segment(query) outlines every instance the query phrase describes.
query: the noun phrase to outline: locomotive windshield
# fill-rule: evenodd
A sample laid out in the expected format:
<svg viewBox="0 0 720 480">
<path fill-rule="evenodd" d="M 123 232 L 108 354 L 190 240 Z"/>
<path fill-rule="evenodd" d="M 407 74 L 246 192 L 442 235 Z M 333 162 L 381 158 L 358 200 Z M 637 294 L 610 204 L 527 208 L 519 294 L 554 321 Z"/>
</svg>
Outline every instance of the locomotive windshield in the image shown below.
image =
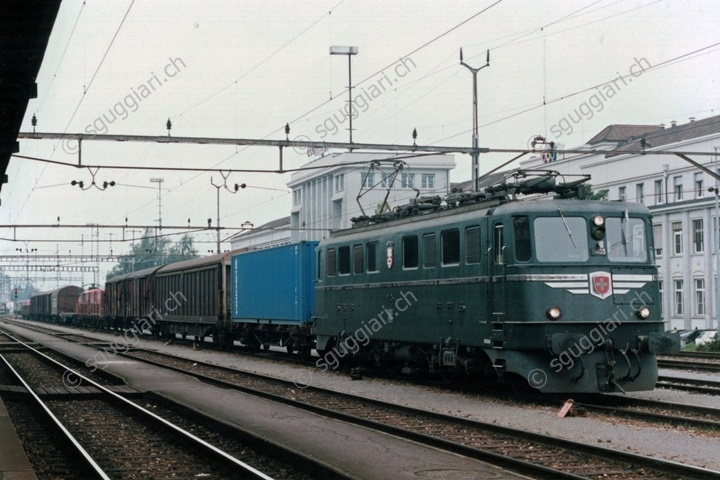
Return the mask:
<svg viewBox="0 0 720 480">
<path fill-rule="evenodd" d="M 589 256 L 587 220 L 583 217 L 561 216 L 563 217 L 539 217 L 534 220 L 534 232 L 537 260 L 541 262 L 585 262 Z"/>
<path fill-rule="evenodd" d="M 626 218 L 606 218 L 606 230 L 608 250 L 608 260 L 615 262 L 643 262 L 647 261 L 647 250 L 645 230 L 645 225 L 642 219 L 636 218 Z"/>
</svg>

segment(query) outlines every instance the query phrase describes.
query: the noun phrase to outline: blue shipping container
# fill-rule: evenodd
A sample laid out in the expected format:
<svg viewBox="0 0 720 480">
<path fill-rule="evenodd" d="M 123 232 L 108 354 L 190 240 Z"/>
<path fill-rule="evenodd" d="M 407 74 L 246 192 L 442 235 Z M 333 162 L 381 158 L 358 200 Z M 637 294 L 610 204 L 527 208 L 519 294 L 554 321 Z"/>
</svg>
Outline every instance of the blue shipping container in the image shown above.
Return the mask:
<svg viewBox="0 0 720 480">
<path fill-rule="evenodd" d="M 232 257 L 232 321 L 246 323 L 299 324 L 309 322 L 314 312 L 314 283 L 316 275 L 315 252 L 318 242 L 302 242 L 239 254 Z"/>
</svg>

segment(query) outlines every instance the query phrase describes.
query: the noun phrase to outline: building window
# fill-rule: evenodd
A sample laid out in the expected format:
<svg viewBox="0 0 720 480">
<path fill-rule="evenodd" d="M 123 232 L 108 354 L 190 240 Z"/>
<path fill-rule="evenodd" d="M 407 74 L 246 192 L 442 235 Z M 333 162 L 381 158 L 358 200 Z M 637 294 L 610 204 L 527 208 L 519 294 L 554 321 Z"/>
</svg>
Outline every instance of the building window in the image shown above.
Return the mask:
<svg viewBox="0 0 720 480">
<path fill-rule="evenodd" d="M 663 180 L 656 180 L 654 183 L 654 189 L 655 203 L 656 205 L 663 204 L 664 202 L 663 185 Z"/>
<path fill-rule="evenodd" d="M 674 280 L 674 295 L 675 299 L 674 314 L 677 315 L 683 315 L 683 280 L 679 279 L 680 280 Z"/>
<path fill-rule="evenodd" d="M 682 230 L 682 222 L 676 222 L 672 224 L 673 235 L 674 245 L 674 253 L 677 255 L 682 254 L 683 249 L 682 248 L 683 239 Z"/>
<path fill-rule="evenodd" d="M 625 202 L 626 200 L 626 187 L 624 186 L 620 187 L 619 186 L 618 195 L 618 200 L 622 202 Z"/>
<path fill-rule="evenodd" d="M 374 185 L 374 173 L 370 172 L 371 173 L 361 173 L 361 182 L 362 188 L 372 188 Z"/>
<path fill-rule="evenodd" d="M 695 196 L 696 198 L 700 198 L 704 196 L 704 182 L 703 173 L 699 172 L 694 174 Z"/>
<path fill-rule="evenodd" d="M 401 176 L 401 187 L 404 188 L 414 188 L 414 178 L 415 174 L 413 173 L 402 173 Z"/>
<path fill-rule="evenodd" d="M 662 225 L 656 223 L 653 227 L 653 232 L 655 252 L 655 256 L 662 256 L 663 246 L 662 229 Z"/>
<path fill-rule="evenodd" d="M 703 219 L 692 219 L 693 239 L 693 253 L 700 253 L 704 252 L 704 238 Z"/>
<path fill-rule="evenodd" d="M 704 279 L 694 279 L 695 295 L 695 314 L 698 316 L 703 316 L 706 314 L 705 299 L 705 283 Z"/>
<path fill-rule="evenodd" d="M 300 205 L 301 201 L 301 190 L 299 189 L 293 191 L 293 205 Z"/>
<path fill-rule="evenodd" d="M 636 184 L 636 202 L 639 203 L 644 204 L 644 184 L 640 183 L 641 184 Z"/>
<path fill-rule="evenodd" d="M 384 173 L 382 175 L 382 187 L 385 188 L 392 188 L 395 180 L 394 174 L 390 174 Z"/>
<path fill-rule="evenodd" d="M 344 191 L 344 174 L 339 174 L 334 177 L 335 185 L 334 183 L 335 192 L 340 192 Z"/>
<path fill-rule="evenodd" d="M 422 174 L 421 181 L 421 187 L 424 189 L 434 189 L 434 179 L 435 175 L 433 174 Z"/>
<path fill-rule="evenodd" d="M 683 193 L 682 176 L 677 176 L 673 178 L 673 188 L 675 201 L 681 201 L 683 198 Z"/>
</svg>

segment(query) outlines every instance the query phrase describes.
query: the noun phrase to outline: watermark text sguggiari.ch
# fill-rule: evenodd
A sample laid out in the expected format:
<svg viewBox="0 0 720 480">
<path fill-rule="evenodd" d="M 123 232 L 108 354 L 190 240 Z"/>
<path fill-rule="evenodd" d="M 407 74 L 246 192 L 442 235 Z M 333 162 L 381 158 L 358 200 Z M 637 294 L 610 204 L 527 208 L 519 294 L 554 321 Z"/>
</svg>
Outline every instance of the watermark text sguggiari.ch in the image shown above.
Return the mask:
<svg viewBox="0 0 720 480">
<path fill-rule="evenodd" d="M 188 299 L 180 292 L 169 292 L 170 297 L 164 303 L 165 313 L 161 314 L 155 307 L 151 307 L 151 312 L 146 316 L 141 318 L 128 329 L 124 331 L 122 335 L 117 336 L 114 341 L 107 346 L 95 353 L 94 356 L 85 361 L 85 366 L 89 368 L 91 373 L 98 369 L 105 370 L 109 361 L 113 359 L 116 355 L 127 353 L 129 349 L 139 344 L 139 337 L 146 331 L 152 331 L 156 323 L 163 320 L 163 315 L 170 314 L 179 308 Z M 68 370 L 63 375 L 63 384 L 68 387 L 77 387 L 81 383 L 81 379 L 74 371 Z"/>
<path fill-rule="evenodd" d="M 186 66 L 185 62 L 179 58 L 168 58 L 168 62 L 163 68 L 164 77 L 161 79 L 158 75 L 153 72 L 150 73 L 150 78 L 136 87 L 130 87 L 130 92 L 124 97 L 86 126 L 84 130 L 85 133 L 92 136 L 107 134 L 110 126 L 118 120 L 124 120 L 128 118 L 130 114 L 136 112 L 139 108 L 141 102 L 151 96 L 153 92 L 158 91 L 170 79 L 179 74 Z M 69 154 L 76 154 L 79 148 L 77 140 L 68 138 L 62 142 L 62 147 L 65 152 Z"/>
<path fill-rule="evenodd" d="M 632 83 L 633 79 L 642 76 L 645 71 L 653 68 L 647 59 L 643 58 L 639 59 L 635 58 L 635 63 L 630 66 L 629 70 L 629 74 L 621 75 L 618 72 L 615 79 L 595 88 L 596 92 L 591 95 L 587 101 L 582 103 L 576 108 L 550 127 L 550 132 L 554 134 L 556 139 L 561 137 L 563 134 L 570 135 L 573 133 L 574 129 L 573 125 L 577 125 L 583 120 L 589 120 L 593 118 L 595 114 L 601 112 L 604 108 L 606 103 L 617 94 L 625 87 Z"/>
<path fill-rule="evenodd" d="M 322 373 L 330 369 L 335 370 L 340 366 L 340 360 L 349 354 L 356 354 L 363 347 L 368 345 L 374 335 L 396 319 L 410 308 L 417 299 L 413 292 L 400 292 L 393 305 L 394 309 L 383 306 L 379 313 L 367 321 L 362 320 L 359 328 L 343 339 L 334 347 L 320 356 L 315 365 Z M 304 369 L 296 373 L 293 380 L 297 388 L 306 388 L 312 384 L 312 371 Z"/>
</svg>

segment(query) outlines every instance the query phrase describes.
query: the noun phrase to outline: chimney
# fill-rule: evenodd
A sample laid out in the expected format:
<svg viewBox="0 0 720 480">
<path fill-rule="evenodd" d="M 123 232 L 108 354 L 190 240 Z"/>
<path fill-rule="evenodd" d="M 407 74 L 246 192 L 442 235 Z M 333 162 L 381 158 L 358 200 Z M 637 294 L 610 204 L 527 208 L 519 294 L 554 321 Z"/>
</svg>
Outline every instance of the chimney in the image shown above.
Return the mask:
<svg viewBox="0 0 720 480">
<path fill-rule="evenodd" d="M 671 127 L 674 127 L 672 128 L 676 127 L 677 123 L 675 120 L 673 120 L 669 123 L 671 123 Z"/>
<path fill-rule="evenodd" d="M 694 123 L 696 119 L 696 117 L 689 117 L 689 119 L 690 123 Z"/>
<path fill-rule="evenodd" d="M 662 123 L 660 125 L 659 123 L 659 127 L 662 129 L 665 129 L 665 125 L 666 124 Z"/>
</svg>

